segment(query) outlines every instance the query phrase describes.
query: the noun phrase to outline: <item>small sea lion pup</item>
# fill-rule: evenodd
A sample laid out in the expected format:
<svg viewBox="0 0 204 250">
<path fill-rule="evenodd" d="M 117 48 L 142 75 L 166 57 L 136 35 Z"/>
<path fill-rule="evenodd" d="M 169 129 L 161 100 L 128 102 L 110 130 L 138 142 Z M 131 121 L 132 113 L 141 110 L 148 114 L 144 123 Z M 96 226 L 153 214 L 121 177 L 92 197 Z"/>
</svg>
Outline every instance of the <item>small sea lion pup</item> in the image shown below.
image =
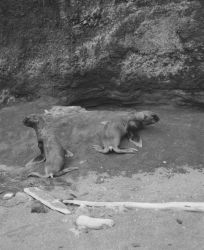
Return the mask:
<svg viewBox="0 0 204 250">
<path fill-rule="evenodd" d="M 100 136 L 101 137 L 102 147 L 98 145 L 93 145 L 93 148 L 97 151 L 104 154 L 108 153 L 112 151 L 116 153 L 134 153 L 139 150 L 135 148 L 129 148 L 123 149 L 119 148 L 120 144 L 122 140 L 125 136 L 129 139 L 129 141 L 135 145 L 135 146 L 142 147 L 142 141 L 138 135 L 138 131 L 148 125 L 154 124 L 159 121 L 159 117 L 154 113 L 150 111 L 142 111 L 140 112 L 131 112 L 127 117 L 118 119 L 119 120 L 110 121 L 106 123 Z"/>
<path fill-rule="evenodd" d="M 36 133 L 38 144 L 39 150 L 40 148 L 40 155 L 30 161 L 26 164 L 27 167 L 44 162 L 45 162 L 45 175 L 42 175 L 36 172 L 32 172 L 27 176 L 32 176 L 46 178 L 51 177 L 51 178 L 55 177 L 60 176 L 68 172 L 78 169 L 79 168 L 68 168 L 64 169 L 65 159 L 65 157 L 72 157 L 73 155 L 74 154 L 69 151 L 64 149 L 57 138 L 53 132 L 51 128 L 46 127 L 46 124 L 44 118 L 40 115 L 32 114 L 28 116 L 23 120 L 23 124 L 28 127 L 30 127 L 34 129 Z"/>
</svg>

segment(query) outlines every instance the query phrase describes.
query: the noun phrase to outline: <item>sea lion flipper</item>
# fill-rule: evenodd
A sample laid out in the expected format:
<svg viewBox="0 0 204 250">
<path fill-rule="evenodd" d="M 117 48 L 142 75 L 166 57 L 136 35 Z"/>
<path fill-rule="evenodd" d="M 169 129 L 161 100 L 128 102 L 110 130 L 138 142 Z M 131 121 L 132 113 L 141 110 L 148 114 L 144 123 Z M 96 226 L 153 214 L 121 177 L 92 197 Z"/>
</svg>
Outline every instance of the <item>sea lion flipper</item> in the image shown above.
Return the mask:
<svg viewBox="0 0 204 250">
<path fill-rule="evenodd" d="M 65 153 L 65 157 L 70 158 L 74 156 L 74 155 L 71 151 L 67 150 L 65 150 L 66 154 Z"/>
<path fill-rule="evenodd" d="M 114 147 L 113 150 L 115 153 L 124 154 L 133 154 L 137 152 L 138 150 L 135 148 L 131 148 L 121 149 L 117 147 Z"/>
<path fill-rule="evenodd" d="M 44 155 L 38 155 L 38 156 L 32 159 L 27 163 L 26 163 L 25 167 L 32 167 L 36 165 L 37 164 L 39 164 L 45 161 L 45 159 Z"/>
<path fill-rule="evenodd" d="M 27 177 L 33 177 L 46 178 L 51 177 L 48 175 L 42 175 L 39 173 L 36 172 L 32 172 L 28 174 Z"/>
<path fill-rule="evenodd" d="M 130 139 L 128 140 L 136 146 L 142 148 L 142 141 L 141 137 L 138 138 L 140 139 L 136 141 L 132 139 Z"/>
<path fill-rule="evenodd" d="M 80 168 L 76 167 L 71 167 L 73 168 L 66 168 L 54 174 L 55 177 L 58 177 L 63 175 L 72 171 L 78 170 Z"/>
<path fill-rule="evenodd" d="M 92 148 L 96 150 L 98 152 L 105 154 L 109 152 L 109 148 L 108 147 L 102 148 L 101 146 L 97 145 L 92 145 Z"/>
</svg>

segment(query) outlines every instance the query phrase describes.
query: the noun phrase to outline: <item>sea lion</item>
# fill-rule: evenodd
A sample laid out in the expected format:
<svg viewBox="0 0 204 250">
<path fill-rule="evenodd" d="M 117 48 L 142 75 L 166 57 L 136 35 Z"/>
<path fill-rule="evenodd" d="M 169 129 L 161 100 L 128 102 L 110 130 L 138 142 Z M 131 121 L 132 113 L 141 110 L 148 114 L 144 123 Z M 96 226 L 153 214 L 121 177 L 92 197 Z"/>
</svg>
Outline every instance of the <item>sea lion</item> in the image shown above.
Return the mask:
<svg viewBox="0 0 204 250">
<path fill-rule="evenodd" d="M 38 144 L 38 146 L 40 150 L 40 155 L 30 161 L 25 165 L 27 166 L 31 166 L 45 161 L 45 175 L 42 175 L 38 173 L 34 172 L 31 173 L 27 176 L 33 176 L 45 178 L 51 177 L 51 178 L 62 175 L 68 172 L 78 169 L 79 168 L 70 168 L 64 169 L 65 159 L 65 157 L 72 157 L 73 153 L 63 148 L 58 139 L 55 135 L 52 129 L 47 127 L 44 119 L 42 115 L 40 115 L 32 114 L 28 116 L 23 120 L 23 124 L 28 127 L 30 127 L 34 129 L 36 133 Z"/>
<path fill-rule="evenodd" d="M 93 145 L 93 148 L 97 151 L 104 154 L 108 153 L 112 151 L 116 153 L 134 153 L 139 150 L 135 148 L 129 148 L 123 149 L 119 148 L 121 142 L 124 137 L 127 136 L 130 142 L 137 146 L 142 147 L 142 141 L 138 135 L 138 131 L 148 125 L 154 124 L 159 121 L 159 116 L 154 113 L 150 111 L 142 111 L 140 112 L 132 112 L 126 117 L 117 119 L 106 123 L 101 134 L 101 137 L 102 147 L 98 145 Z"/>
</svg>

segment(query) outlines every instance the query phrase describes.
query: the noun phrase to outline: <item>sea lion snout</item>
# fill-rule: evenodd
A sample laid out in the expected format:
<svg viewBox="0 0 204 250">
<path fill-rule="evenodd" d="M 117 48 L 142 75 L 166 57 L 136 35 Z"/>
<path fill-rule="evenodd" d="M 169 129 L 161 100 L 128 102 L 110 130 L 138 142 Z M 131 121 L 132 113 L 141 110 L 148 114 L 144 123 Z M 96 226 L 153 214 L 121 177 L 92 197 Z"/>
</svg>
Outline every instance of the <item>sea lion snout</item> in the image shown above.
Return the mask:
<svg viewBox="0 0 204 250">
<path fill-rule="evenodd" d="M 150 111 L 144 111 L 144 115 L 143 124 L 146 125 L 151 125 L 157 123 L 160 119 L 158 115 Z"/>
<path fill-rule="evenodd" d="M 152 117 L 155 122 L 157 122 L 161 119 L 157 116 L 159 115 L 153 114 Z"/>
<path fill-rule="evenodd" d="M 27 116 L 23 119 L 23 123 L 25 126 L 32 127 L 37 124 L 39 123 L 40 117 L 37 115 L 34 114 Z"/>
<path fill-rule="evenodd" d="M 26 127 L 29 123 L 29 118 L 27 117 L 26 116 L 23 120 L 23 123 Z"/>
<path fill-rule="evenodd" d="M 150 115 L 152 116 L 147 117 L 147 121 L 146 119 L 147 125 L 149 125 L 154 124 L 158 122 L 160 119 L 158 116 L 159 115 L 157 115 L 153 113 L 153 114 Z"/>
</svg>

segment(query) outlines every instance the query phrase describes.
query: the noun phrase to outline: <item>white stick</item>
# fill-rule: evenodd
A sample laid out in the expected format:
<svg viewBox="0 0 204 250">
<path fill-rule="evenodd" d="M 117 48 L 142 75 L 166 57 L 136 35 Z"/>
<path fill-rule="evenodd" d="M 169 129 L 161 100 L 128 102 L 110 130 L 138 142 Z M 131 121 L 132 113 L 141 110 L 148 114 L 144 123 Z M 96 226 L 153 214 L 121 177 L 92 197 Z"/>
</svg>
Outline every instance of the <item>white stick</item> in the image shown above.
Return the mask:
<svg viewBox="0 0 204 250">
<path fill-rule="evenodd" d="M 174 209 L 189 211 L 200 212 L 204 212 L 204 202 L 177 202 L 157 203 L 153 203 L 133 202 L 93 202 L 89 201 L 71 200 L 64 200 L 63 203 L 68 204 L 72 204 L 81 206 L 82 205 L 86 206 L 99 207 L 114 208 L 118 207 L 133 208 L 155 209 L 159 209 L 163 210 Z"/>
<path fill-rule="evenodd" d="M 55 210 L 64 214 L 69 214 L 71 213 L 63 203 L 53 197 L 48 193 L 36 187 L 32 187 L 28 188 L 25 188 L 24 191 L 26 193 L 42 203 L 53 210 Z"/>
</svg>

